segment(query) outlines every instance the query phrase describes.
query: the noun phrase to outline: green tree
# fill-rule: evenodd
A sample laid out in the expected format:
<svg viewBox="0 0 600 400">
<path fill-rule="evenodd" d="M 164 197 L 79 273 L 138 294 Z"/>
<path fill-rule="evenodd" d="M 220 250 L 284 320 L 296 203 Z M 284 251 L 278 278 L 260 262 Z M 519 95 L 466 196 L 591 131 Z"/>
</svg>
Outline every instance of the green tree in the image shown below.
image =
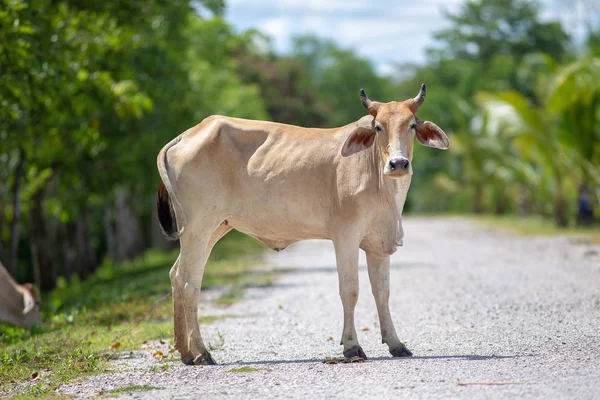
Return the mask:
<svg viewBox="0 0 600 400">
<path fill-rule="evenodd" d="M 582 183 L 591 186 L 600 184 L 600 58 L 586 57 L 566 65 L 552 80 L 548 97 L 548 111 L 557 115 L 557 122 L 564 133 L 564 142 L 570 148 L 575 150 L 579 155 L 577 165 L 581 170 Z"/>
<path fill-rule="evenodd" d="M 113 74 L 105 68 L 105 58 L 121 46 L 121 32 L 109 15 L 74 10 L 64 3 L 37 0 L 32 2 L 4 1 L 0 30 L 3 45 L 0 54 L 2 82 L 2 107 L 5 111 L 0 123 L 6 159 L 17 157 L 12 182 L 11 243 L 19 243 L 20 207 L 28 211 L 29 240 L 33 257 L 33 264 L 42 289 L 51 289 L 54 285 L 55 272 L 53 264 L 51 235 L 45 222 L 44 200 L 47 195 L 48 184 L 63 171 L 69 171 L 83 158 L 93 157 L 100 144 L 98 126 L 96 122 L 100 105 L 110 105 L 126 114 L 134 113 L 144 107 L 146 100 L 133 83 L 116 81 Z M 17 250 L 11 245 L 10 266 L 15 271 Z"/>
<path fill-rule="evenodd" d="M 469 0 L 460 6 L 456 13 L 446 13 L 451 25 L 435 35 L 438 45 L 430 50 L 427 66 L 403 68 L 402 73 L 405 78 L 396 85 L 397 97 L 407 97 L 417 82 L 425 82 L 428 86 L 427 106 L 420 117 L 433 120 L 452 134 L 451 141 L 459 146 L 442 156 L 419 151 L 416 155 L 425 168 L 420 172 L 426 182 L 435 181 L 442 171 L 447 175 L 448 189 L 454 186 L 448 182 L 468 183 L 469 202 L 472 210 L 485 211 L 486 203 L 493 204 L 493 209 L 498 212 L 506 210 L 516 191 L 506 191 L 507 179 L 516 184 L 532 174 L 528 164 L 517 159 L 513 164 L 524 168 L 506 168 L 504 157 L 514 155 L 516 150 L 501 141 L 509 141 L 513 134 L 506 131 L 488 132 L 487 116 L 482 114 L 475 95 L 481 91 L 491 93 L 518 92 L 535 107 L 544 108 L 552 75 L 557 63 L 567 58 L 568 37 L 559 22 L 542 21 L 538 3 L 527 0 Z M 418 180 L 414 188 L 422 199 L 437 198 L 429 185 L 419 185 Z M 486 202 L 487 196 L 495 200 Z M 465 194 L 455 192 L 460 198 Z"/>
<path fill-rule="evenodd" d="M 75 272 L 84 277 L 93 271 L 99 257 L 106 249 L 108 232 L 117 221 L 112 217 L 116 202 L 124 192 L 140 227 L 137 232 L 142 248 L 149 239 L 142 234 L 149 218 L 155 183 L 155 157 L 163 144 L 211 113 L 222 113 L 252 118 L 265 118 L 266 114 L 256 87 L 242 83 L 235 58 L 238 50 L 251 45 L 249 35 L 236 35 L 221 17 L 224 5 L 222 1 L 124 2 L 35 0 L 31 1 L 0 0 L 0 174 L 4 184 L 0 188 L 0 255 L 19 276 L 28 268 L 15 266 L 28 264 L 27 253 L 31 255 L 31 264 L 43 290 L 52 289 L 57 275 Z M 203 18 L 198 12 L 199 7 L 208 11 Z M 28 243 L 27 250 L 18 244 Z"/>
<path fill-rule="evenodd" d="M 451 22 L 452 26 L 437 33 L 434 37 L 445 44 L 444 48 L 432 51 L 432 55 L 436 55 L 440 59 L 456 59 L 476 61 L 481 61 L 486 67 L 497 55 L 514 56 L 518 61 L 529 54 L 540 52 L 550 55 L 553 59 L 560 60 L 565 57 L 569 38 L 558 21 L 542 22 L 539 15 L 539 3 L 529 0 L 469 0 L 462 5 L 456 14 L 446 13 L 446 18 Z"/>
</svg>

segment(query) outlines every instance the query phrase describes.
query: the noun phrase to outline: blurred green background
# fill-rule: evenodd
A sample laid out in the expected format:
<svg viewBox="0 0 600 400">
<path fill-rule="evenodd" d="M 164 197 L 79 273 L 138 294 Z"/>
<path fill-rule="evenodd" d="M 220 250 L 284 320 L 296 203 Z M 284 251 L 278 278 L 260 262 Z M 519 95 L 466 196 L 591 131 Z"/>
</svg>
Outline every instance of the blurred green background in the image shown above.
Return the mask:
<svg viewBox="0 0 600 400">
<path fill-rule="evenodd" d="M 410 213 L 480 213 L 543 218 L 561 226 L 597 225 L 600 190 L 600 32 L 593 2 L 576 1 L 582 13 L 577 39 L 559 21 L 546 18 L 539 3 L 525 0 L 464 1 L 451 12 L 444 13 L 445 26 L 436 32 L 424 62 L 399 64 L 383 73 L 375 61 L 317 34 L 294 37 L 288 51 L 275 51 L 274 41 L 258 29 L 239 31 L 227 21 L 223 0 L 183 1 L 102 1 L 0 0 L 0 260 L 19 281 L 35 281 L 45 292 L 76 275 L 84 280 L 106 259 L 118 263 L 151 248 L 167 246 L 158 230 L 153 213 L 154 193 L 159 181 L 154 160 L 162 145 L 212 113 L 316 127 L 342 126 L 365 115 L 357 93 L 363 87 L 372 99 L 380 101 L 403 100 L 416 95 L 422 81 L 428 85 L 428 97 L 418 116 L 435 122 L 449 134 L 452 146 L 445 153 L 417 146 L 414 177 L 406 209 Z M 364 31 L 365 41 L 379 40 L 376 32 Z M 399 42 L 410 42 L 410 35 L 395 39 Z"/>
</svg>

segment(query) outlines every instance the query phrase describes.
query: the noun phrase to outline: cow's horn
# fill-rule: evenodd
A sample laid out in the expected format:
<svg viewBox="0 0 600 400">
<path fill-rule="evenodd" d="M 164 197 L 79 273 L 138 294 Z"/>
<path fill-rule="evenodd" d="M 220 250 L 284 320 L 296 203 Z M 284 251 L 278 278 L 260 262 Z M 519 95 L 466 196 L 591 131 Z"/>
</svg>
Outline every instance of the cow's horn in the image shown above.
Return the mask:
<svg viewBox="0 0 600 400">
<path fill-rule="evenodd" d="M 367 96 L 363 88 L 362 90 L 361 88 L 360 93 L 361 101 L 364 107 L 368 110 L 368 109 L 372 102 Z"/>
<path fill-rule="evenodd" d="M 423 103 L 425 99 L 426 93 L 426 85 L 422 83 L 419 94 L 414 98 L 414 99 L 418 106 L 421 106 Z"/>
</svg>

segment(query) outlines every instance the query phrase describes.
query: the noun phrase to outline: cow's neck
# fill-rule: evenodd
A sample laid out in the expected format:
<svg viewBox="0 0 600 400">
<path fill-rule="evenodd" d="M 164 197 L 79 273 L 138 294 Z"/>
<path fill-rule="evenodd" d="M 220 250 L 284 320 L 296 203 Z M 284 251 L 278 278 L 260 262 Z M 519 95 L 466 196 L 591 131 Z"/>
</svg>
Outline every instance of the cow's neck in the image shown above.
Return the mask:
<svg viewBox="0 0 600 400">
<path fill-rule="evenodd" d="M 395 206 L 394 215 L 397 222 L 396 240 L 395 241 L 397 246 L 402 246 L 404 233 L 402 223 L 402 213 L 411 181 L 412 175 L 408 175 L 399 179 L 393 179 L 385 176 L 383 172 L 387 156 L 385 149 L 387 145 L 382 138 L 378 136 L 377 143 L 373 147 L 373 154 L 377 167 L 375 168 L 380 189 L 385 192 L 386 197 L 393 198 L 393 205 Z"/>
</svg>

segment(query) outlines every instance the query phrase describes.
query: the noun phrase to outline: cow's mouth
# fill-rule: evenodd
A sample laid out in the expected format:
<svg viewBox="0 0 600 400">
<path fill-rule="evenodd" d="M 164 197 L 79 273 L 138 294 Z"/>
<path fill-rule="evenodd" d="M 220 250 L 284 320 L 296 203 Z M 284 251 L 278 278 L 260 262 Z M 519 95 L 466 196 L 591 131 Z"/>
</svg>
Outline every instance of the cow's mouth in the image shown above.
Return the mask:
<svg viewBox="0 0 600 400">
<path fill-rule="evenodd" d="M 391 167 L 388 163 L 384 169 L 383 174 L 391 178 L 401 178 L 412 174 L 412 168 L 406 169 L 398 169 Z"/>
</svg>

